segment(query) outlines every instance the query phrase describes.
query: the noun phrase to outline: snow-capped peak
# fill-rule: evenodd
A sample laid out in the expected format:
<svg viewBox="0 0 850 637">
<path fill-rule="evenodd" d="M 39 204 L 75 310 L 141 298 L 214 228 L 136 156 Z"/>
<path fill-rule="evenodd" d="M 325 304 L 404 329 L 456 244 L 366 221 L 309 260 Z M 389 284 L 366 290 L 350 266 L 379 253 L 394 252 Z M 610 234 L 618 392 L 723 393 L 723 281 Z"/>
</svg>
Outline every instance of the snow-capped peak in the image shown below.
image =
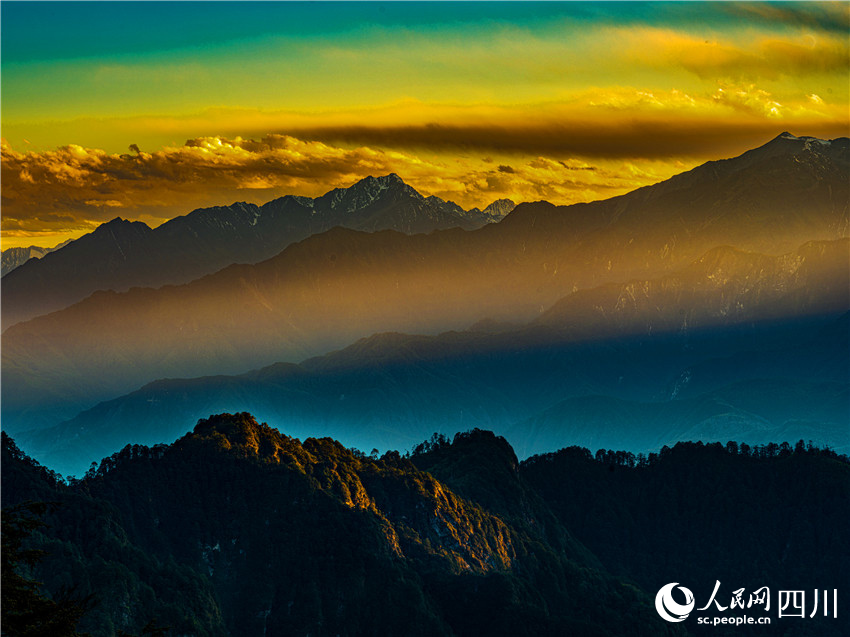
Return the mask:
<svg viewBox="0 0 850 637">
<path fill-rule="evenodd" d="M 786 131 L 780 134 L 776 139 L 780 139 L 798 142 L 803 142 L 807 149 L 811 147 L 815 144 L 822 146 L 831 146 L 831 140 L 822 139 L 812 136 L 796 136 Z"/>
<path fill-rule="evenodd" d="M 483 211 L 484 214 L 494 217 L 502 218 L 511 212 L 516 206 L 515 202 L 507 198 L 503 198 L 492 202 Z"/>
<path fill-rule="evenodd" d="M 343 212 L 350 213 L 367 207 L 379 199 L 388 191 L 397 191 L 415 199 L 424 200 L 423 196 L 405 183 L 397 174 L 392 173 L 378 177 L 369 176 L 365 178 L 348 188 L 335 189 L 329 193 L 330 205 L 331 209 L 336 210 L 341 207 Z"/>
</svg>

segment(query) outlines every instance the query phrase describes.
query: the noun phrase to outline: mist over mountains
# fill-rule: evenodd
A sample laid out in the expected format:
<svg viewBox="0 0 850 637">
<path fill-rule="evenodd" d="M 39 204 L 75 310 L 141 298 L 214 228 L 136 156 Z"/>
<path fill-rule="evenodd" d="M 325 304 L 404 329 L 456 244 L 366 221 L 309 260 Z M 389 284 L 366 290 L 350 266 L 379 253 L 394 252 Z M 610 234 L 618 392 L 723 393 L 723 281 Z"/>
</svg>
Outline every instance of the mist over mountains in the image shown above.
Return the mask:
<svg viewBox="0 0 850 637">
<path fill-rule="evenodd" d="M 520 205 L 502 221 L 471 232 L 456 228 L 409 236 L 395 231 L 365 232 L 336 228 L 312 236 L 255 265 L 235 265 L 182 286 L 97 293 L 67 309 L 12 326 L 4 332 L 4 424 L 11 432 L 56 424 L 99 402 L 134 390 L 153 379 L 239 373 L 280 362 L 296 362 L 343 347 L 369 334 L 388 331 L 429 334 L 465 329 L 483 319 L 522 325 L 535 321 L 570 326 L 573 340 L 590 340 L 822 314 L 835 317 L 847 310 L 847 247 L 849 139 L 825 141 L 784 135 L 735 159 L 709 163 L 664 182 L 609 200 L 560 208 L 544 203 Z M 365 183 L 363 192 L 335 191 L 324 197 L 345 209 L 375 194 L 365 186 L 391 182 L 404 197 L 417 201 L 399 179 L 390 177 Z"/>
<path fill-rule="evenodd" d="M 398 175 L 392 174 L 378 178 L 368 177 L 347 188 L 337 188 L 317 198 L 287 195 L 260 206 L 241 202 L 226 206 L 195 210 L 188 215 L 177 217 L 153 229 L 142 223 L 117 218 L 75 241 L 46 260 L 37 261 L 15 270 L 15 274 L 2 280 L 3 328 L 33 317 L 61 309 L 86 297 L 98 290 L 125 291 L 132 287 L 159 287 L 163 285 L 185 283 L 234 263 L 258 263 L 278 253 L 290 244 L 337 226 L 370 232 L 389 229 L 411 234 L 456 227 L 474 229 L 501 219 L 514 208 L 513 201 L 497 200 L 484 209 L 465 210 L 456 204 L 433 196 L 425 197 L 403 182 Z M 4 278 L 7 272 L 4 250 Z"/>
<path fill-rule="evenodd" d="M 368 179 L 315 199 L 284 197 L 259 207 L 242 204 L 193 212 L 154 229 L 120 219 L 3 276 L 2 420 L 5 574 L 13 572 L 43 614 L 58 604 L 68 622 L 99 637 L 161 625 L 180 635 L 620 635 L 645 635 L 737 634 L 730 629 L 668 623 L 654 610 L 654 593 L 669 581 L 685 582 L 702 600 L 714 585 L 806 589 L 847 588 L 846 512 L 850 497 L 850 368 L 850 139 L 822 140 L 785 134 L 739 157 L 709 164 L 618 198 L 573 206 L 497 201 L 483 211 L 420 195 L 395 175 Z M 846 635 L 846 619 L 818 618 L 779 626 L 786 637 Z M 29 549 L 45 550 L 33 567 L 21 567 Z M 63 595 L 68 586 L 94 607 Z"/>
<path fill-rule="evenodd" d="M 818 316 L 792 322 L 696 329 L 683 333 L 612 337 L 589 344 L 549 327 L 534 326 L 492 334 L 476 331 L 447 333 L 432 337 L 393 333 L 375 335 L 341 350 L 294 365 L 282 363 L 240 375 L 160 380 L 118 398 L 97 405 L 60 424 L 43 429 L 17 432 L 18 443 L 42 462 L 64 474 L 81 475 L 90 464 L 130 443 L 153 444 L 172 441 L 204 414 L 242 407 L 302 438 L 319 431 L 357 448 L 408 449 L 435 431 L 450 434 L 480 425 L 504 435 L 523 457 L 576 443 L 594 449 L 615 447 L 646 453 L 683 440 L 726 441 L 733 439 L 753 445 L 779 441 L 811 440 L 844 453 L 850 451 L 847 419 L 850 390 L 847 355 L 850 314 L 837 319 Z"/>
</svg>

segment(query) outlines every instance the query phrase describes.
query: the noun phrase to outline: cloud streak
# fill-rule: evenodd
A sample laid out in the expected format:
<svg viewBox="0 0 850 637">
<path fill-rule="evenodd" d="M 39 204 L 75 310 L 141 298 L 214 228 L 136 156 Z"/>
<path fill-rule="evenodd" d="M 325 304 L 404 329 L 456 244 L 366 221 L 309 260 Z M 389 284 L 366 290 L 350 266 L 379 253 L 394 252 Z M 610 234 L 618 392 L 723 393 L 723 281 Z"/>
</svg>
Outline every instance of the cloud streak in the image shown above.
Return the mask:
<svg viewBox="0 0 850 637">
<path fill-rule="evenodd" d="M 199 31 L 175 49 L 115 42 L 112 34 L 98 45 L 92 25 L 84 27 L 93 46 L 51 43 L 47 56 L 16 35 L 3 64 L 3 112 L 2 191 L 4 244 L 30 234 L 47 246 L 119 214 L 153 224 L 195 208 L 240 200 L 261 203 L 282 194 L 318 195 L 366 176 L 396 171 L 421 192 L 455 200 L 466 207 L 482 206 L 498 196 L 568 203 L 605 197 L 656 181 L 709 159 L 734 156 L 785 131 L 828 138 L 847 135 L 850 7 L 845 3 L 676 3 L 620 6 L 569 4 L 445 8 L 464 19 L 420 17 L 414 5 L 399 3 L 395 17 L 376 23 L 329 17 L 333 29 L 307 5 L 277 6 L 277 15 L 301 15 L 301 29 L 282 19 L 257 33 L 240 6 L 233 19 L 247 29 L 245 37 L 220 37 Z M 3 35 L 45 25 L 37 12 L 15 6 Z M 175 5 L 156 10 L 191 15 Z M 360 15 L 361 7 L 339 8 Z"/>
<path fill-rule="evenodd" d="M 722 10 L 763 27 L 767 24 L 785 25 L 797 28 L 801 26 L 821 31 L 841 34 L 844 38 L 850 28 L 850 5 L 844 2 L 830 2 L 775 3 L 755 2 L 731 2 L 716 5 Z"/>
<path fill-rule="evenodd" d="M 361 126 L 329 127 L 300 130 L 297 134 L 310 138 L 349 143 L 386 144 L 394 143 L 403 146 L 516 153 L 532 153 L 548 155 L 576 155 L 599 158 L 652 158 L 721 156 L 734 148 L 739 150 L 744 142 L 762 142 L 779 132 L 776 122 L 764 121 L 756 123 L 735 121 L 714 123 L 710 127 L 697 119 L 669 121 L 647 119 L 589 125 L 586 121 L 567 121 L 507 128 L 497 125 L 463 126 L 436 123 L 422 126 L 374 127 Z M 781 106 L 756 91 L 751 94 L 736 92 L 729 94 L 720 89 L 715 99 L 726 106 L 751 113 L 755 111 L 775 109 Z M 831 122 L 811 121 L 800 127 L 808 134 L 822 136 L 842 131 L 842 127 Z"/>
<path fill-rule="evenodd" d="M 617 39 L 622 43 L 622 51 L 632 63 L 665 69 L 681 67 L 704 80 L 719 78 L 746 79 L 752 81 L 776 80 L 815 74 L 842 74 L 847 72 L 850 47 L 845 33 L 839 34 L 805 31 L 792 36 L 772 34 L 750 35 L 744 42 L 730 37 L 720 38 L 667 29 L 645 27 L 613 29 Z"/>
</svg>

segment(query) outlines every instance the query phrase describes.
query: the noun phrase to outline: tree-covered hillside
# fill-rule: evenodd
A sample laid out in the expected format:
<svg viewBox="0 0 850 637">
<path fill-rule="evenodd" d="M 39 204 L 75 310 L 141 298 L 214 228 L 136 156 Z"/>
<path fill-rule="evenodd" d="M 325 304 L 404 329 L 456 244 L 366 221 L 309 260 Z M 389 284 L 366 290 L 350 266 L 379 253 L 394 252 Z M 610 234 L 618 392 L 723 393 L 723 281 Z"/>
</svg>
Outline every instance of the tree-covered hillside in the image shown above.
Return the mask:
<svg viewBox="0 0 850 637">
<path fill-rule="evenodd" d="M 327 438 L 298 441 L 242 413 L 210 416 L 172 445 L 129 446 L 93 467 L 83 479 L 65 481 L 23 454 L 4 433 L 2 466 L 4 518 L 3 635 L 75 634 L 75 630 L 98 637 L 149 634 L 216 636 L 233 635 L 596 635 L 735 634 L 735 627 L 664 622 L 655 610 L 654 595 L 666 583 L 681 582 L 704 604 L 716 581 L 722 582 L 718 598 L 727 603 L 736 588 L 847 591 L 850 562 L 845 539 L 850 536 L 850 465 L 846 457 L 801 443 L 761 446 L 682 443 L 649 456 L 572 447 L 521 462 L 505 439 L 477 429 L 448 439 L 437 434 L 408 453 L 365 454 Z M 747 626 L 752 635 L 839 636 L 847 634 L 848 620 L 841 611 L 837 617 L 784 618 L 767 627 Z M 34 607 L 63 627 L 44 634 L 32 621 Z"/>
<path fill-rule="evenodd" d="M 532 518 L 522 521 L 509 509 L 472 501 L 395 451 L 378 458 L 350 450 L 329 439 L 294 440 L 244 414 L 215 416 L 199 422 L 194 431 L 169 446 L 129 447 L 105 460 L 81 480 L 66 484 L 19 452 L 10 439 L 4 437 L 3 476 L 5 507 L 30 500 L 55 502 L 29 542 L 47 553 L 29 574 L 43 582 L 49 595 L 71 586 L 79 597 L 91 595 L 95 603 L 79 625 L 92 635 L 118 635 L 120 630 L 139 632 L 152 618 L 178 635 L 618 635 L 625 620 L 636 627 L 634 635 L 682 634 L 659 619 L 652 609 L 650 596 L 604 571 L 593 556 L 561 528 L 544 534 Z M 539 514 L 549 524 L 559 524 L 544 507 Z"/>
</svg>

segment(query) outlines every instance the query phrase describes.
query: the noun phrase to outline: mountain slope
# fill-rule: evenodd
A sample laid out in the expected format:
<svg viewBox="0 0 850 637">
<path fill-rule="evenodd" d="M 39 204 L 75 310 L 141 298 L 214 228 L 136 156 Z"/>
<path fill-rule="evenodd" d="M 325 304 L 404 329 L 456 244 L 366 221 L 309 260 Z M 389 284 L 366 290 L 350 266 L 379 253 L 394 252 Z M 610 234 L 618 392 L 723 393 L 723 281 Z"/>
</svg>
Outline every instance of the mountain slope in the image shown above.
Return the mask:
<svg viewBox="0 0 850 637">
<path fill-rule="evenodd" d="M 285 196 L 262 205 L 235 203 L 229 206 L 201 209 L 169 221 L 154 229 L 117 218 L 55 253 L 49 259 L 31 263 L 3 280 L 3 328 L 30 318 L 64 308 L 99 290 L 125 291 L 133 287 L 156 287 L 187 282 L 235 263 L 255 263 L 270 258 L 292 243 L 337 226 L 372 232 L 391 229 L 410 234 L 454 227 L 473 229 L 499 219 L 514 206 L 510 201 L 493 202 L 493 209 L 465 211 L 455 204 L 435 197 L 424 197 L 394 174 L 377 178 L 368 177 L 347 188 L 339 188 L 317 198 Z"/>
<path fill-rule="evenodd" d="M 0 272 L 0 276 L 4 276 L 9 272 L 22 265 L 33 258 L 39 258 L 50 252 L 60 249 L 72 241 L 68 240 L 52 248 L 45 248 L 36 246 L 2 249 L 2 269 Z"/>
<path fill-rule="evenodd" d="M 413 236 L 387 231 L 366 234 L 337 228 L 290 246 L 276 257 L 252 266 L 233 266 L 184 286 L 132 290 L 126 293 L 101 292 L 61 312 L 13 326 L 3 334 L 3 419 L 20 429 L 13 414 L 40 404 L 45 416 L 31 427 L 69 417 L 94 403 L 129 391 L 154 378 L 238 373 L 280 361 L 296 361 L 341 347 L 367 334 L 388 331 L 430 333 L 463 328 L 487 316 L 498 321 L 527 322 L 564 296 L 566 305 L 597 296 L 600 303 L 583 303 L 580 326 L 596 325 L 600 316 L 592 305 L 615 309 L 617 325 L 604 318 L 602 332 L 683 326 L 681 311 L 690 323 L 728 313 L 720 322 L 759 319 L 752 302 L 768 317 L 808 312 L 843 303 L 841 286 L 848 273 L 845 245 L 819 240 L 777 262 L 775 252 L 797 234 L 806 234 L 801 242 L 846 234 L 849 140 L 843 138 L 826 143 L 784 136 L 733 160 L 711 163 L 662 183 L 614 199 L 560 209 L 544 203 L 519 206 L 501 222 L 470 232 L 454 229 Z M 646 293 L 603 285 L 628 280 L 657 282 L 651 293 L 663 310 L 654 310 Z M 362 196 L 351 190 L 326 194 L 325 204 L 344 211 Z M 752 245 L 763 246 L 768 270 L 735 252 Z M 708 260 L 692 266 L 696 272 L 684 271 L 704 254 Z M 695 281 L 706 290 L 688 288 Z M 782 285 L 797 291 L 784 295 Z M 714 278 L 699 284 L 702 275 Z"/>
<path fill-rule="evenodd" d="M 842 448 L 850 447 L 847 434 L 848 333 L 848 268 L 841 263 L 848 242 L 838 241 L 821 246 L 805 245 L 802 259 L 734 253 L 739 270 L 731 283 L 706 259 L 664 279 L 576 292 L 527 327 L 491 332 L 477 330 L 450 332 L 434 337 L 387 333 L 362 339 L 341 350 L 294 365 L 281 363 L 240 375 L 160 380 L 119 398 L 103 402 L 58 425 L 38 431 L 30 411 L 20 414 L 18 435 L 21 446 L 38 459 L 69 473 L 80 473 L 88 463 L 131 442 L 149 444 L 169 441 L 205 413 L 245 409 L 300 436 L 330 435 L 350 445 L 405 449 L 434 431 L 448 433 L 482 426 L 506 434 L 523 456 L 567 444 L 622 447 L 641 452 L 685 439 L 722 440 L 738 438 L 751 443 L 804 438 Z M 765 308 L 790 308 L 795 319 L 759 320 Z M 824 298 L 800 296 L 807 290 L 823 290 Z M 838 292 L 833 304 L 823 305 L 831 289 Z"/>
<path fill-rule="evenodd" d="M 706 286 L 726 285 L 727 295 L 714 303 L 740 318 L 734 294 L 760 295 L 738 274 L 759 264 L 744 263 L 735 251 L 759 245 L 768 259 L 798 234 L 806 241 L 846 235 L 850 139 L 822 142 L 783 135 L 762 147 L 734 159 L 710 163 L 656 185 L 606 201 L 561 208 L 542 203 L 520 205 L 501 222 L 470 232 L 455 229 L 410 236 L 387 231 L 365 234 L 336 228 L 290 246 L 276 257 L 252 266 L 233 266 L 184 286 L 134 290 L 121 294 L 101 292 L 61 312 L 11 327 L 4 334 L 4 417 L 28 404 L 40 403 L 54 422 L 102 399 L 126 392 L 153 378 L 239 372 L 280 361 L 295 361 L 339 347 L 367 334 L 384 331 L 432 333 L 465 327 L 487 316 L 500 321 L 526 322 L 566 295 L 616 281 L 660 280 L 669 294 L 656 297 L 682 310 L 685 299 L 698 300 L 703 292 L 686 290 L 691 274 L 678 283 L 668 277 L 704 255 L 710 260 L 692 267 L 725 281 L 711 280 Z M 837 300 L 848 268 L 845 255 L 818 242 L 769 267 L 785 272 L 786 284 L 798 289 L 796 305 L 813 308 Z M 378 195 L 389 196 L 376 180 L 357 189 L 327 193 L 320 204 L 342 213 Z M 842 269 L 835 283 L 803 289 L 798 284 L 807 273 L 808 259 Z M 653 315 L 651 306 L 618 309 L 621 322 L 637 321 L 630 329 L 644 329 L 649 318 L 671 328 L 681 317 Z M 768 317 L 796 311 L 790 294 L 781 302 L 774 293 L 775 306 L 758 302 Z M 401 196 L 414 200 L 398 180 Z M 601 298 L 602 307 L 620 300 Z"/>
<path fill-rule="evenodd" d="M 655 616 L 648 596 L 586 563 L 594 560 L 579 544 L 554 548 L 536 531 L 512 525 L 476 502 L 460 497 L 443 483 L 393 452 L 379 459 L 353 453 L 330 439 L 295 440 L 255 421 L 249 414 L 224 414 L 200 421 L 194 430 L 169 447 L 131 447 L 105 460 L 80 483 L 53 486 L 4 439 L 3 478 L 8 504 L 46 495 L 63 503 L 50 518 L 43 545 L 53 554 L 39 574 L 56 586 L 58 573 L 75 573 L 69 580 L 104 600 L 86 627 L 96 635 L 109 634 L 107 620 L 118 629 L 137 628 L 151 616 L 171 622 L 177 631 L 203 635 L 327 634 L 332 635 L 612 635 L 625 616 L 635 620 L 635 635 L 682 634 Z M 182 572 L 187 585 L 177 606 L 165 597 L 171 590 L 149 563 L 161 564 L 160 570 Z M 145 596 L 131 596 L 116 604 L 113 591 L 124 586 L 145 590 Z M 85 515 L 94 508 L 110 512 L 98 519 Z M 116 572 L 114 579 L 98 580 L 110 568 Z M 149 557 L 147 562 L 133 555 L 136 550 Z"/>
</svg>

